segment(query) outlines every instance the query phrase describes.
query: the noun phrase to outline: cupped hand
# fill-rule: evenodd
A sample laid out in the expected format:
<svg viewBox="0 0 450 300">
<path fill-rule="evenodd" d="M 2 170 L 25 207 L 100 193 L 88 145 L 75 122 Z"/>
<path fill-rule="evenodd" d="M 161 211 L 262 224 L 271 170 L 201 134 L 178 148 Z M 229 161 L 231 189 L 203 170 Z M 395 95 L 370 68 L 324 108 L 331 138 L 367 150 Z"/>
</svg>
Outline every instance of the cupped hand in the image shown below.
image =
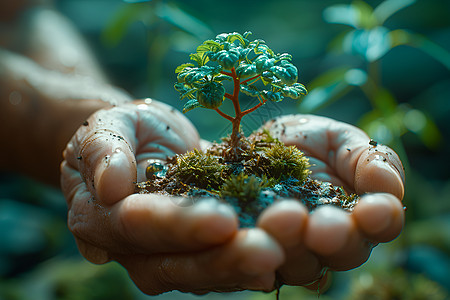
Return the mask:
<svg viewBox="0 0 450 300">
<path fill-rule="evenodd" d="M 272 135 L 288 145 L 295 145 L 310 158 L 312 178 L 330 182 L 335 185 L 342 186 L 349 192 L 354 192 L 362 196 L 351 213 L 332 206 L 322 206 L 309 213 L 305 207 L 297 201 L 288 199 L 276 203 L 264 211 L 258 220 L 258 226 L 275 238 L 284 249 L 286 256 L 285 263 L 277 270 L 280 282 L 290 285 L 299 285 L 315 287 L 326 280 L 326 270 L 348 270 L 363 264 L 369 257 L 372 249 L 377 243 L 391 241 L 401 233 L 404 220 L 404 210 L 401 201 L 404 194 L 404 172 L 400 159 L 394 151 L 387 147 L 370 140 L 364 132 L 353 126 L 327 118 L 310 115 L 290 115 L 281 117 L 264 125 Z"/>
<path fill-rule="evenodd" d="M 158 294 L 172 290 L 199 293 L 248 289 L 271 290 L 275 277 L 275 271 L 283 262 L 284 254 L 278 243 L 263 230 L 258 228 L 238 230 L 237 218 L 231 207 L 210 199 L 191 204 L 188 199 L 151 194 L 134 194 L 134 182 L 145 180 L 145 169 L 150 160 L 165 160 L 167 156 L 201 147 L 199 137 L 195 129 L 183 115 L 167 105 L 150 99 L 95 112 L 80 128 L 69 143 L 64 153 L 65 159 L 62 164 L 62 188 L 68 204 L 68 225 L 74 236 L 80 251 L 85 258 L 94 263 L 104 263 L 114 259 L 124 266 L 137 286 L 146 294 Z"/>
</svg>

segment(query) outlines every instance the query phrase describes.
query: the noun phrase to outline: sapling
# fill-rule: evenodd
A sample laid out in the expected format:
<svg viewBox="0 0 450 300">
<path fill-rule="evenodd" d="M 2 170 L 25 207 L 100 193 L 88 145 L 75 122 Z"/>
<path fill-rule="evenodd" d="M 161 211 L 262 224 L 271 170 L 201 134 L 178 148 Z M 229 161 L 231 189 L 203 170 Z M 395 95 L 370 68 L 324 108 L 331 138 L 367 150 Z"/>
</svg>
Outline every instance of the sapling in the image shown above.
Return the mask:
<svg viewBox="0 0 450 300">
<path fill-rule="evenodd" d="M 155 163 L 150 164 L 146 173 L 148 181 L 138 184 L 137 192 L 157 192 L 197 199 L 204 197 L 214 197 L 231 204 L 239 214 L 241 227 L 253 227 L 260 212 L 270 205 L 278 198 L 295 198 L 302 202 L 309 210 L 315 209 L 318 205 L 329 204 L 335 205 L 351 211 L 357 201 L 356 195 L 347 195 L 342 188 L 312 179 L 309 160 L 297 146 L 288 146 L 272 136 L 268 130 L 259 130 L 246 137 L 240 132 L 240 122 L 244 116 L 254 111 L 269 101 L 280 102 L 286 97 L 298 99 L 307 93 L 305 86 L 298 82 L 298 69 L 291 63 L 292 57 L 287 53 L 275 54 L 263 40 L 249 41 L 250 31 L 242 35 L 238 33 L 219 34 L 215 39 L 204 41 L 190 57 L 193 62 L 180 65 L 176 70 L 178 81 L 175 85 L 185 103 L 183 113 L 198 107 L 212 109 L 232 123 L 232 133 L 220 143 L 213 143 L 204 151 L 194 150 L 167 158 L 165 166 Z M 256 99 L 255 104 L 248 109 L 242 111 L 239 97 L 241 92 Z M 227 99 L 233 103 L 235 115 L 231 116 L 219 109 Z M 228 86 L 224 85 L 225 80 L 233 83 Z M 231 86 L 234 91 L 226 91 Z"/>
<path fill-rule="evenodd" d="M 239 146 L 243 136 L 240 131 L 240 124 L 243 117 L 259 108 L 268 101 L 278 102 L 287 97 L 294 99 L 298 99 L 307 93 L 305 86 L 298 82 L 298 70 L 291 62 L 293 57 L 287 53 L 277 54 L 269 48 L 263 40 L 259 39 L 252 41 L 248 39 L 252 32 L 246 32 L 242 35 L 236 32 L 219 34 L 214 40 L 206 40 L 196 49 L 196 53 L 191 54 L 190 59 L 195 63 L 185 63 L 176 68 L 178 82 L 175 85 L 175 89 L 180 92 L 180 99 L 187 99 L 182 112 L 187 112 L 198 107 L 202 107 L 215 110 L 219 115 L 232 122 L 232 131 L 230 137 L 231 156 L 225 156 L 230 160 L 236 160 Z M 239 100 L 239 96 L 241 92 L 258 100 L 254 106 L 242 111 Z M 231 100 L 234 107 L 235 115 L 231 116 L 218 109 L 226 99 Z M 231 81 L 233 85 L 233 92 L 227 92 L 224 85 L 224 81 Z"/>
</svg>

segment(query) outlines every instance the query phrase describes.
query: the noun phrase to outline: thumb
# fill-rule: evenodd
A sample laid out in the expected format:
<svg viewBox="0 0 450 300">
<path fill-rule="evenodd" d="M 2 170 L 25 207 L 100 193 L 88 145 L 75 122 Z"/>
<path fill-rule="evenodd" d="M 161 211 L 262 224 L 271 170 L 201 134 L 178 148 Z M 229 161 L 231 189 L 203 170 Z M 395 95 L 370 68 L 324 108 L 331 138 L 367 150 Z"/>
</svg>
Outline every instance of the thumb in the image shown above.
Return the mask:
<svg viewBox="0 0 450 300">
<path fill-rule="evenodd" d="M 109 205 L 113 204 L 134 192 L 134 186 L 137 177 L 136 162 L 134 151 L 135 147 L 135 126 L 131 114 L 126 118 L 116 115 L 115 110 L 101 110 L 91 116 L 77 132 L 67 147 L 65 152 L 65 156 L 68 163 L 78 169 L 82 176 L 87 188 L 95 198 L 105 204 Z"/>
<path fill-rule="evenodd" d="M 354 184 L 356 192 L 360 194 L 371 192 L 381 192 L 393 194 L 399 199 L 403 199 L 404 193 L 405 177 L 403 167 L 399 157 L 393 150 L 386 146 L 378 144 L 378 145 L 370 147 L 361 153 L 356 166 Z"/>
<path fill-rule="evenodd" d="M 128 147 L 116 147 L 112 146 L 105 149 L 102 156 L 97 163 L 95 169 L 93 180 L 95 191 L 95 193 L 102 202 L 106 204 L 113 204 L 126 197 L 134 192 L 134 184 L 136 181 L 136 165 L 133 153 L 132 154 Z"/>
</svg>

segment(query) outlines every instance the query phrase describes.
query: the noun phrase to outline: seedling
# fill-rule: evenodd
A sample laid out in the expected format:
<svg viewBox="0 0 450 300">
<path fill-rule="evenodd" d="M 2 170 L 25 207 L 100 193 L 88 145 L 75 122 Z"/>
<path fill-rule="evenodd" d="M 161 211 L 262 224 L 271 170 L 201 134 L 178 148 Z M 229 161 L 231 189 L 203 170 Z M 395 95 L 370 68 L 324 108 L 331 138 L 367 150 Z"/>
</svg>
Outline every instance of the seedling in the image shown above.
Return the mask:
<svg viewBox="0 0 450 300">
<path fill-rule="evenodd" d="M 174 85 L 182 100 L 187 100 L 183 109 L 184 113 L 198 107 L 206 108 L 215 110 L 219 115 L 232 122 L 232 132 L 230 136 L 230 147 L 235 150 L 239 148 L 241 138 L 240 123 L 244 116 L 254 111 L 269 101 L 278 102 L 287 97 L 298 100 L 302 95 L 306 95 L 307 91 L 304 85 L 298 82 L 298 70 L 291 62 L 293 57 L 287 53 L 277 54 L 269 48 L 263 40 L 257 39 L 250 42 L 248 38 L 252 32 L 246 32 L 242 35 L 236 32 L 219 34 L 214 40 L 207 40 L 197 47 L 196 52 L 190 55 L 190 59 L 196 63 L 185 63 L 176 68 L 178 82 Z M 240 92 L 257 99 L 258 103 L 252 107 L 243 111 L 240 106 L 239 97 Z M 235 113 L 234 117 L 227 114 L 218 109 L 226 99 L 232 100 Z M 230 81 L 234 84 L 232 93 L 226 91 L 223 81 Z M 232 160 L 233 156 L 227 158 Z"/>
</svg>

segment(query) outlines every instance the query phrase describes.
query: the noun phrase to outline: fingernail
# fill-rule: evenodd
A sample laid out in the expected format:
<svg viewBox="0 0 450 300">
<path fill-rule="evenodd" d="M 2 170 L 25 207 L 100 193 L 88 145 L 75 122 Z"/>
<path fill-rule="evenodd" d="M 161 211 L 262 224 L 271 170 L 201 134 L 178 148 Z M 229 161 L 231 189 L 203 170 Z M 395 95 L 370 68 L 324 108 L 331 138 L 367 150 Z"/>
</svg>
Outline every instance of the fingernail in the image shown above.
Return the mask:
<svg viewBox="0 0 450 300">
<path fill-rule="evenodd" d="M 239 267 L 239 268 L 244 274 L 251 275 L 259 275 L 263 273 L 272 272 L 276 270 L 282 263 L 284 259 L 284 254 L 281 248 L 267 233 L 262 230 L 257 228 L 253 228 L 248 230 L 244 240 L 241 246 L 247 255 L 243 259 Z"/>
<path fill-rule="evenodd" d="M 118 148 L 110 155 L 106 155 L 99 164 L 96 169 L 94 179 L 94 183 L 97 195 L 103 201 L 109 203 L 114 203 L 118 200 L 133 192 L 132 187 L 133 187 L 132 182 L 136 180 L 136 174 L 130 166 L 129 159 L 124 152 Z"/>
<path fill-rule="evenodd" d="M 233 209 L 229 206 L 212 199 L 203 200 L 195 204 L 192 208 L 192 212 L 199 221 L 195 234 L 196 239 L 201 242 L 212 243 L 217 243 L 222 242 L 229 238 L 237 229 L 237 218 Z"/>
</svg>

